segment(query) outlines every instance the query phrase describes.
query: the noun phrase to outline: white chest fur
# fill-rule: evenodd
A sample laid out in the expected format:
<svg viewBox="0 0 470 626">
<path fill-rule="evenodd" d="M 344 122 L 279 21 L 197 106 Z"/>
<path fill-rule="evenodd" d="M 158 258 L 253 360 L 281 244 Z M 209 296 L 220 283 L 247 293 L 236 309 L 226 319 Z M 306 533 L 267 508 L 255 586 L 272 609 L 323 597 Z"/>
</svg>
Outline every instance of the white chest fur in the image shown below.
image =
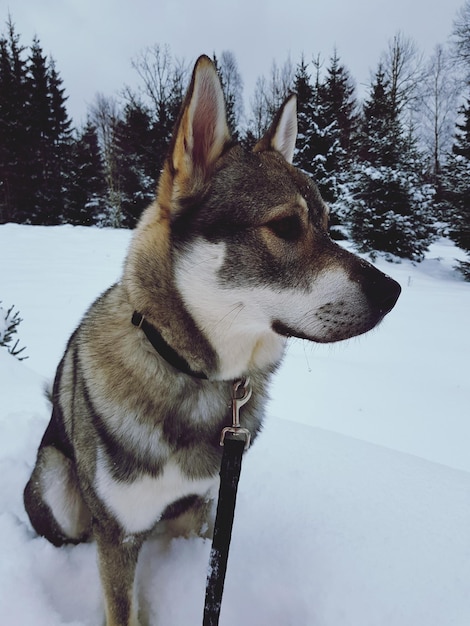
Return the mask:
<svg viewBox="0 0 470 626">
<path fill-rule="evenodd" d="M 189 495 L 197 495 L 204 496 L 217 486 L 218 476 L 197 480 L 191 480 L 182 474 L 177 464 L 170 460 L 166 464 L 162 473 L 156 478 L 146 474 L 132 482 L 126 482 L 116 481 L 108 470 L 104 454 L 100 449 L 98 455 L 95 482 L 96 489 L 102 500 L 126 533 L 133 534 L 150 530 L 159 520 L 166 507 L 179 499 Z"/>
</svg>

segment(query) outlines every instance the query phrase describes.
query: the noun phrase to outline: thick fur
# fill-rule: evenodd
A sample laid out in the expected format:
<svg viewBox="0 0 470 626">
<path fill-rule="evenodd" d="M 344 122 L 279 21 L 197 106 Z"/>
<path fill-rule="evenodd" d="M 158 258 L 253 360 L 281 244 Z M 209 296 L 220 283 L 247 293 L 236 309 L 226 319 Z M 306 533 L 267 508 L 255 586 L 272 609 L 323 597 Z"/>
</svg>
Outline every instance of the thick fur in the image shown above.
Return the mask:
<svg viewBox="0 0 470 626">
<path fill-rule="evenodd" d="M 338 341 L 363 333 L 375 326 L 394 305 L 401 289 L 394 281 L 331 241 L 326 230 L 328 211 L 314 183 L 291 165 L 297 132 L 295 96 L 288 97 L 265 136 L 251 152 L 231 143 L 225 116 L 223 94 L 214 66 L 207 57 L 201 57 L 196 65 L 160 180 L 156 201 L 145 211 L 132 239 L 120 282 L 114 285 L 93 304 L 69 342 L 54 382 L 52 418 L 39 447 L 36 465 L 23 494 L 26 508 L 35 530 L 56 545 L 96 539 L 105 600 L 107 626 L 136 626 L 139 616 L 134 597 L 134 574 L 140 547 L 147 536 L 158 527 L 168 533 L 210 533 L 211 504 L 217 485 L 221 454 L 219 439 L 222 428 L 231 423 L 230 404 L 232 381 L 249 374 L 254 394 L 241 413 L 242 426 L 251 430 L 253 441 L 261 427 L 269 378 L 281 360 L 287 336 L 295 336 L 318 342 Z M 131 325 L 132 312 L 139 310 L 192 369 L 206 373 L 206 381 L 176 370 L 156 352 L 140 328 Z"/>
</svg>

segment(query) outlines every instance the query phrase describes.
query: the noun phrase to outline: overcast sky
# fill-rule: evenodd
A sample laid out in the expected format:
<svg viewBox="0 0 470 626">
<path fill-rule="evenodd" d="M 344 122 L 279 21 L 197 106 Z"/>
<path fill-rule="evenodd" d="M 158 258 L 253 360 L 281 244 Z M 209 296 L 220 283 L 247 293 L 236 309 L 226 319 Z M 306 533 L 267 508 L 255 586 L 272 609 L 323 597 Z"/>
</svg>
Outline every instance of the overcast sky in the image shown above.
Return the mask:
<svg viewBox="0 0 470 626">
<path fill-rule="evenodd" d="M 293 62 L 297 62 L 303 52 L 307 61 L 320 52 L 327 59 L 336 45 L 340 57 L 358 84 L 367 83 L 388 43 L 398 31 L 411 38 L 424 53 L 430 54 L 437 43 L 446 43 L 451 32 L 453 19 L 465 0 L 283 0 L 239 0 L 232 2 L 225 0 L 0 0 L 0 16 L 2 33 L 9 11 L 23 44 L 29 46 L 34 35 L 38 36 L 45 52 L 53 56 L 69 97 L 68 109 L 77 124 L 85 120 L 87 105 L 92 102 L 97 91 L 111 96 L 127 84 L 135 87 L 138 81 L 136 73 L 131 67 L 131 59 L 146 47 L 156 43 L 169 44 L 173 55 L 192 62 L 202 53 L 210 54 L 230 50 L 235 53 L 245 86 L 245 100 L 252 94 L 257 75 L 268 75 L 273 59 L 281 63 L 290 55 Z"/>
</svg>

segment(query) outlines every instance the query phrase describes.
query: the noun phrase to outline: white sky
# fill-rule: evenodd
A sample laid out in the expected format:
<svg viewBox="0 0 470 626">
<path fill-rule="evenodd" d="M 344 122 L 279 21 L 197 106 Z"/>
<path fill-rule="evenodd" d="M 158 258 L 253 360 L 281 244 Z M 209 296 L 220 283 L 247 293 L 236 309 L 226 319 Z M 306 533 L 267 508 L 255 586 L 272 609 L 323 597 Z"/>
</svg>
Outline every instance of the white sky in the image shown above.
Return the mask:
<svg viewBox="0 0 470 626">
<path fill-rule="evenodd" d="M 371 71 L 375 71 L 381 54 L 398 31 L 411 38 L 424 53 L 430 54 L 437 43 L 446 43 L 450 34 L 454 17 L 464 0 L 286 0 L 282 3 L 277 0 L 131 0 L 0 0 L 1 33 L 10 11 L 23 45 L 29 45 L 36 33 L 45 52 L 53 56 L 69 97 L 68 109 L 77 124 L 85 120 L 87 105 L 92 102 L 97 91 L 111 96 L 127 84 L 135 87 L 138 81 L 136 73 L 131 67 L 131 59 L 147 46 L 157 43 L 170 45 L 172 55 L 193 62 L 201 53 L 218 54 L 227 48 L 235 53 L 245 86 L 245 101 L 252 94 L 257 75 L 268 74 L 274 58 L 281 64 L 289 55 L 295 64 L 303 52 L 307 61 L 320 52 L 327 59 L 336 45 L 341 60 L 359 85 L 368 83 Z"/>
</svg>

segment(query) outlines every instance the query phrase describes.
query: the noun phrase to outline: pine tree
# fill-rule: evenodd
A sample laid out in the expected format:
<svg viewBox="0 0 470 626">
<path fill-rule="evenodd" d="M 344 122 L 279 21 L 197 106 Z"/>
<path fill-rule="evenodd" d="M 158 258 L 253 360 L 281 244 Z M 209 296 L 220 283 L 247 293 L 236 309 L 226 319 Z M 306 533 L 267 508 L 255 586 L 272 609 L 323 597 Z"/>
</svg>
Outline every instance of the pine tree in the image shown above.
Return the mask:
<svg viewBox="0 0 470 626">
<path fill-rule="evenodd" d="M 458 156 L 465 158 L 466 160 L 470 160 L 470 96 L 460 110 L 460 114 L 463 118 L 462 122 L 456 124 L 457 130 L 455 141 L 453 148 L 453 153 Z"/>
<path fill-rule="evenodd" d="M 298 99 L 299 147 L 295 157 L 295 163 L 310 175 L 318 186 L 323 197 L 330 207 L 330 231 L 332 236 L 336 238 L 344 237 L 338 227 L 344 221 L 341 214 L 343 189 L 348 177 L 349 161 L 347 150 L 350 146 L 355 125 L 355 101 L 353 95 L 354 90 L 346 70 L 340 65 L 338 57 L 335 52 L 325 81 L 321 82 L 319 76 L 319 62 L 315 63 L 317 71 L 316 81 L 313 85 L 304 58 L 297 68 L 294 84 Z"/>
<path fill-rule="evenodd" d="M 339 131 L 339 138 L 340 146 L 343 152 L 338 158 L 342 161 L 341 166 L 345 165 L 345 160 L 353 151 L 353 145 L 358 129 L 358 123 L 357 104 L 355 94 L 355 89 L 350 75 L 345 66 L 340 63 L 340 58 L 335 50 L 330 62 L 330 66 L 327 69 L 327 74 L 322 92 L 325 109 L 325 113 L 327 124 L 335 123 Z"/>
<path fill-rule="evenodd" d="M 35 223 L 57 223 L 61 220 L 63 200 L 69 163 L 70 122 L 65 109 L 65 98 L 60 79 L 52 61 L 48 62 L 36 37 L 33 41 L 28 59 L 24 59 L 25 48 L 21 46 L 11 18 L 7 24 L 8 34 L 0 39 L 0 148 L 0 220 Z"/>
<path fill-rule="evenodd" d="M 29 137 L 29 154 L 31 182 L 29 188 L 30 194 L 29 203 L 30 219 L 33 223 L 50 224 L 59 224 L 63 219 L 65 194 L 70 167 L 71 123 L 66 110 L 64 90 L 53 60 L 49 62 L 43 52 L 38 39 L 34 38 L 28 64 L 28 79 L 29 97 L 27 107 L 27 115 L 30 128 Z"/>
<path fill-rule="evenodd" d="M 457 130 L 451 155 L 444 171 L 445 187 L 445 197 L 450 205 L 450 220 L 451 224 L 449 233 L 453 240 L 464 250 L 470 254 L 470 97 L 460 109 L 462 121 L 457 124 Z M 459 262 L 460 268 L 466 279 L 470 280 L 470 261 Z"/>
<path fill-rule="evenodd" d="M 457 60 L 462 66 L 465 72 L 468 81 L 470 81 L 470 0 L 465 0 L 465 1 L 457 13 L 453 26 L 453 42 Z"/>
<path fill-rule="evenodd" d="M 421 260 L 434 235 L 431 212 L 434 193 L 430 185 L 425 184 L 420 170 L 420 156 L 415 147 L 412 137 L 406 136 L 400 123 L 398 111 L 381 67 L 378 68 L 369 98 L 364 105 L 364 114 L 359 145 L 359 157 L 355 167 L 354 181 L 348 201 L 351 235 L 358 248 L 365 252 L 381 251 L 417 261 Z"/>
<path fill-rule="evenodd" d="M 134 227 L 143 210 L 151 201 L 155 192 L 157 171 L 154 150 L 154 138 L 151 115 L 147 108 L 140 103 L 135 102 L 126 104 L 123 119 L 118 121 L 116 128 L 116 142 L 118 166 L 121 182 L 120 187 L 122 199 L 123 226 Z"/>
<path fill-rule="evenodd" d="M 66 208 L 66 221 L 72 224 L 90 225 L 99 224 L 103 221 L 105 212 L 106 186 L 103 163 L 99 146 L 97 128 L 89 121 L 72 144 L 71 155 L 71 173 L 69 183 L 69 188 L 67 196 L 68 200 Z"/>
<path fill-rule="evenodd" d="M 27 99 L 26 63 L 23 57 L 24 49 L 19 42 L 19 36 L 10 17 L 7 23 L 7 35 L 0 37 L 0 187 L 0 223 L 11 221 L 24 221 L 27 215 L 28 203 L 27 191 L 29 178 L 27 153 L 28 137 L 29 130 L 25 112 Z"/>
<path fill-rule="evenodd" d="M 325 115 L 325 108 L 320 93 L 322 87 L 318 82 L 312 85 L 307 66 L 303 58 L 298 66 L 294 79 L 294 89 L 297 93 L 298 103 L 298 120 L 299 128 L 298 143 L 299 147 L 294 156 L 294 163 L 312 177 L 326 202 L 333 201 L 335 193 L 330 176 L 332 163 L 331 150 L 336 138 L 333 129 L 328 127 Z"/>
<path fill-rule="evenodd" d="M 71 184 L 72 133 L 72 123 L 66 107 L 67 98 L 61 77 L 56 69 L 55 61 L 52 57 L 49 62 L 48 73 L 48 85 L 50 97 L 50 126 L 51 134 L 49 139 L 50 143 L 51 162 L 50 195 L 56 214 L 63 221 L 67 207 L 65 199 L 68 195 L 68 190 Z"/>
<path fill-rule="evenodd" d="M 330 142 L 326 160 L 325 167 L 328 177 L 328 184 L 329 192 L 326 197 L 329 203 L 330 213 L 330 232 L 335 239 L 345 238 L 344 226 L 346 219 L 344 207 L 344 198 L 349 192 L 352 159 L 355 149 L 355 141 L 358 130 L 358 123 L 357 106 L 353 82 L 345 66 L 341 64 L 339 56 L 335 50 L 328 67 L 325 79 L 319 87 L 319 97 L 324 113 L 325 130 Z"/>
<path fill-rule="evenodd" d="M 51 133 L 50 122 L 50 98 L 48 80 L 47 58 L 43 54 L 39 41 L 35 38 L 32 45 L 28 62 L 28 87 L 27 118 L 29 126 L 28 147 L 28 166 L 30 173 L 28 208 L 29 212 L 29 221 L 35 224 L 48 223 L 58 223 L 54 218 L 56 212 L 50 202 L 49 186 L 52 173 L 51 168 L 52 156 L 50 152 L 51 147 L 49 141 Z"/>
<path fill-rule="evenodd" d="M 394 106 L 383 69 L 380 65 L 370 92 L 370 97 L 365 103 L 363 109 L 363 116 L 359 142 L 359 156 L 361 161 L 365 161 L 377 167 L 384 166 L 393 166 L 397 164 L 404 146 L 403 138 L 397 110 Z"/>
<path fill-rule="evenodd" d="M 297 116 L 298 126 L 297 147 L 294 158 L 295 164 L 306 172 L 312 174 L 311 168 L 315 155 L 310 141 L 312 132 L 312 120 L 314 105 L 314 89 L 311 83 L 311 78 L 308 72 L 308 67 L 303 57 L 297 67 L 294 82 L 294 89 L 297 96 Z"/>
</svg>

